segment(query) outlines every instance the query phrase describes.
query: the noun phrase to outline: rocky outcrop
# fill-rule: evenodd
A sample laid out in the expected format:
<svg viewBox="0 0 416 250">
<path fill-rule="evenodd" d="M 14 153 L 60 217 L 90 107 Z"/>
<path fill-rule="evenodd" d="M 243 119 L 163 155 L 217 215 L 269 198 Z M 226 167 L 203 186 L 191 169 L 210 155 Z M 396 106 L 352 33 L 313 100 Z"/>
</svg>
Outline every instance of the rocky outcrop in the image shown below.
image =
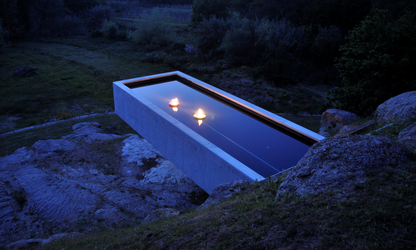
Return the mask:
<svg viewBox="0 0 416 250">
<path fill-rule="evenodd" d="M 158 209 L 149 214 L 141 223 L 142 225 L 146 224 L 168 217 L 175 216 L 179 215 L 179 211 L 175 209 L 169 208 L 160 208 L 162 209 Z"/>
<path fill-rule="evenodd" d="M 416 119 L 416 91 L 410 91 L 412 92 L 407 92 L 394 97 L 379 105 L 375 113 L 375 119 L 377 124 L 382 125 L 390 123 L 403 123 L 412 119 Z"/>
<path fill-rule="evenodd" d="M 209 197 L 198 209 L 202 209 L 214 204 L 216 204 L 220 202 L 225 199 L 230 197 L 235 193 L 241 192 L 243 187 L 246 185 L 246 181 L 238 181 L 234 182 L 222 184 L 215 188 L 212 192 Z"/>
<path fill-rule="evenodd" d="M 136 135 L 124 135 L 106 134 L 97 123 L 81 123 L 73 126 L 73 134 L 54 140 L 39 141 L 29 148 L 21 148 L 13 154 L 0 159 L 0 247 L 17 241 L 24 242 L 28 239 L 36 239 L 40 242 L 52 234 L 138 225 L 149 213 L 160 208 L 184 209 L 199 206 L 208 195 L 171 163 L 165 159 L 145 140 Z"/>
<path fill-rule="evenodd" d="M 351 124 L 354 120 L 358 119 L 358 116 L 353 113 L 347 111 L 336 109 L 328 109 L 322 114 L 319 134 L 323 135 L 324 136 L 329 136 L 329 131 L 333 130 L 337 130 L 343 127 L 343 126 Z"/>
<path fill-rule="evenodd" d="M 416 151 L 416 122 L 414 123 L 402 130 L 398 136 L 398 140 L 405 145 L 410 149 Z"/>
<path fill-rule="evenodd" d="M 323 140 L 312 146 L 298 164 L 288 172 L 288 176 L 279 188 L 279 194 L 289 191 L 293 191 L 302 196 L 312 193 L 321 193 L 331 189 L 336 190 L 347 190 L 355 186 L 364 185 L 368 171 L 382 171 L 386 168 L 400 169 L 400 167 L 411 159 L 411 153 L 401 145 L 387 138 L 372 136 L 341 136 Z"/>
</svg>

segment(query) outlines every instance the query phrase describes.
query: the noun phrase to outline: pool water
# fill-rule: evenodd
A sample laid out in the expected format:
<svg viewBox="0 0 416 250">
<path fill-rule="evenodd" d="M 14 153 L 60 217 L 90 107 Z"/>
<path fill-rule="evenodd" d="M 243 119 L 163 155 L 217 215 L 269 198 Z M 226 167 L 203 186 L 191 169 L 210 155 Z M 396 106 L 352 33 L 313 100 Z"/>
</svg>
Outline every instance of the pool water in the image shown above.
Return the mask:
<svg viewBox="0 0 416 250">
<path fill-rule="evenodd" d="M 300 141 L 241 112 L 236 109 L 190 87 L 178 81 L 168 82 L 133 88 L 133 94 L 139 94 L 170 115 L 221 149 L 262 176 L 267 177 L 291 167 L 295 165 L 304 155 L 310 146 Z M 206 116 L 200 125 L 194 117 L 195 112 L 200 108 L 205 112 Z M 178 98 L 180 104 L 176 112 L 168 105 L 173 98 Z"/>
</svg>

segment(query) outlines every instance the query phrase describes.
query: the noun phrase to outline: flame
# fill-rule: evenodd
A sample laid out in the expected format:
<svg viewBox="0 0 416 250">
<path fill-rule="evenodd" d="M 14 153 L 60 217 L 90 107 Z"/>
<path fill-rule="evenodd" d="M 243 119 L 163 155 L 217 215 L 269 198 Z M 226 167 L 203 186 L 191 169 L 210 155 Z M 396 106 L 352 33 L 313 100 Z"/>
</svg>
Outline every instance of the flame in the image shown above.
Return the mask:
<svg viewBox="0 0 416 250">
<path fill-rule="evenodd" d="M 202 123 L 203 119 L 207 118 L 206 117 L 206 116 L 203 110 L 201 109 L 200 109 L 194 114 L 194 118 L 198 120 L 199 127 Z"/>
<path fill-rule="evenodd" d="M 203 110 L 202 109 L 198 109 L 198 110 L 194 115 L 195 118 L 198 119 L 202 119 L 206 118 L 206 116 Z"/>
<path fill-rule="evenodd" d="M 179 102 L 178 98 L 176 98 L 172 99 L 169 103 L 169 106 L 174 107 L 178 107 L 180 103 Z"/>
</svg>

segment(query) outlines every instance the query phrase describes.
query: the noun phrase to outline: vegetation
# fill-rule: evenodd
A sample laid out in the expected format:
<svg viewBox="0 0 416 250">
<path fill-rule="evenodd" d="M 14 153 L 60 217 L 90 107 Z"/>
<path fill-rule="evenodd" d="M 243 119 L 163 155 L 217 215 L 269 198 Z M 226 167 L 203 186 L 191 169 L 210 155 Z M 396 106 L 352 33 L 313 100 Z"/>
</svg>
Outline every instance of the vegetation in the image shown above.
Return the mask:
<svg viewBox="0 0 416 250">
<path fill-rule="evenodd" d="M 8 155 L 18 148 L 31 145 L 38 140 L 58 138 L 71 132 L 72 125 L 81 121 L 98 121 L 105 127 L 114 126 L 122 132 L 131 132 L 130 128 L 114 115 L 86 118 L 81 120 L 67 120 L 83 114 L 100 113 L 113 110 L 112 81 L 176 70 L 181 70 L 273 112 L 294 114 L 284 116 L 315 131 L 319 130 L 319 117 L 299 117 L 294 115 L 306 113 L 315 114 L 324 111 L 323 103 L 330 88 L 327 107 L 335 107 L 353 111 L 362 116 L 370 115 L 380 103 L 390 97 L 416 88 L 413 67 L 415 59 L 416 18 L 413 0 L 352 0 L 295 0 L 291 1 L 241 0 L 195 0 L 191 8 L 191 0 L 81 0 L 0 0 L 0 133 L 52 121 L 66 120 L 50 126 L 0 136 L 1 156 Z M 283 177 L 261 183 L 247 184 L 245 191 L 216 206 L 201 210 L 183 211 L 179 217 L 164 220 L 140 227 L 96 233 L 75 239 L 66 239 L 50 244 L 46 249 L 86 249 L 97 248 L 128 249 L 175 248 L 179 249 L 204 248 L 255 248 L 262 249 L 280 246 L 289 248 L 350 249 L 415 248 L 415 186 L 416 166 L 413 162 L 400 173 L 387 170 L 377 173 L 367 173 L 366 184 L 353 190 L 336 190 L 303 198 L 293 194 L 275 195 Z M 401 127 L 395 127 L 374 133 L 395 138 Z M 17 190 L 13 195 L 20 205 L 26 203 L 24 190 Z"/>
<path fill-rule="evenodd" d="M 203 0 L 195 0 L 192 7 L 193 12 L 192 17 L 192 23 L 193 27 L 194 27 L 198 26 L 200 22 L 201 22 L 205 19 L 211 19 L 209 18 L 215 17 L 221 19 L 226 19 L 230 17 L 229 8 L 229 1 L 225 0 L 213 0 L 209 1 Z"/>
<path fill-rule="evenodd" d="M 109 115 L 100 115 L 81 118 L 77 118 L 62 120 L 54 124 L 32 128 L 33 129 L 24 130 L 0 136 L 0 158 L 11 154 L 21 147 L 31 147 L 36 142 L 40 140 L 57 139 L 61 138 L 63 136 L 73 133 L 72 126 L 82 122 L 97 122 L 101 124 L 101 128 L 105 131 L 116 132 L 123 134 L 132 133 L 137 133 L 115 114 Z"/>
<path fill-rule="evenodd" d="M 268 249 L 281 248 L 306 249 L 414 249 L 416 245 L 414 238 L 416 231 L 415 223 L 416 217 L 414 211 L 416 185 L 416 164 L 412 163 L 404 167 L 402 171 L 393 171 L 387 165 L 384 170 L 377 172 L 368 172 L 366 182 L 354 190 L 332 190 L 326 193 L 308 196 L 303 198 L 291 193 L 276 195 L 278 187 L 285 177 L 270 179 L 260 183 L 247 183 L 243 192 L 235 195 L 219 204 L 200 210 L 183 211 L 178 217 L 164 219 L 145 225 L 133 228 L 91 234 L 75 238 L 65 238 L 47 245 L 44 249 L 88 249 L 92 248 L 105 249 Z"/>
<path fill-rule="evenodd" d="M 340 72 L 343 81 L 343 85 L 333 90 L 332 95 L 332 99 L 338 108 L 352 111 L 363 116 L 369 115 L 383 102 L 389 98 L 395 96 L 404 92 L 416 89 L 416 84 L 414 68 L 413 66 L 416 60 L 416 49 L 414 45 L 416 41 L 416 14 L 408 12 L 396 21 L 391 18 L 390 14 L 386 11 L 376 11 L 375 15 L 366 19 L 352 31 L 347 44 L 341 47 L 342 57 L 338 58 L 336 65 Z"/>
</svg>

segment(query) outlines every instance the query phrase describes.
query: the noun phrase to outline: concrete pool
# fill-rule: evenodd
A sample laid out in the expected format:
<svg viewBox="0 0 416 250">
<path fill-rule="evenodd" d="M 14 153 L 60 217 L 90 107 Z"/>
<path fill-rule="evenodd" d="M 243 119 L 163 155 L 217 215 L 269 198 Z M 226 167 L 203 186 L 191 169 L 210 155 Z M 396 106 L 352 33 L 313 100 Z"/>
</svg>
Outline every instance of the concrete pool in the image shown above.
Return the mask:
<svg viewBox="0 0 416 250">
<path fill-rule="evenodd" d="M 317 134 L 241 99 L 178 71 L 167 73 L 113 82 L 115 106 L 116 113 L 134 129 L 153 145 L 167 158 L 205 190 L 209 193 L 219 184 L 239 180 L 260 180 L 291 167 L 303 156 L 312 144 L 324 138 Z M 199 118 L 195 115 L 198 110 L 204 113 L 205 117 Z M 177 97 L 178 105 L 171 103 Z"/>
</svg>

